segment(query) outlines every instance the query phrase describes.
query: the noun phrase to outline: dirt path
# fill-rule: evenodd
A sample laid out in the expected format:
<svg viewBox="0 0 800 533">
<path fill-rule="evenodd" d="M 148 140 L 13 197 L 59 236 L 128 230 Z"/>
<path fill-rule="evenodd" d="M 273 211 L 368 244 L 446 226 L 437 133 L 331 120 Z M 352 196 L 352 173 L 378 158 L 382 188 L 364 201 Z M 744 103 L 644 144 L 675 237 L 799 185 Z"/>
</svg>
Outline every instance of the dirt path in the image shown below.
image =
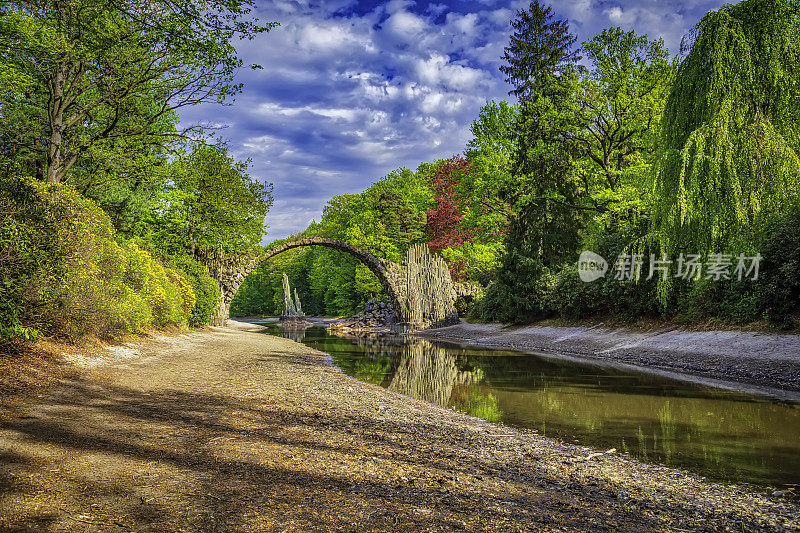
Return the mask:
<svg viewBox="0 0 800 533">
<path fill-rule="evenodd" d="M 594 456 L 588 450 L 477 420 L 349 379 L 329 364 L 327 356 L 291 341 L 249 332 L 221 329 L 172 341 L 146 342 L 133 351 L 112 353 L 101 366 L 81 369 L 37 397 L 13 408 L 0 421 L 0 531 L 447 531 L 587 530 L 763 530 L 800 529 L 800 510 L 795 504 L 705 482 L 698 477 L 657 466 L 644 465 L 613 454 Z M 75 359 L 74 364 L 89 366 L 93 360 Z"/>
</svg>

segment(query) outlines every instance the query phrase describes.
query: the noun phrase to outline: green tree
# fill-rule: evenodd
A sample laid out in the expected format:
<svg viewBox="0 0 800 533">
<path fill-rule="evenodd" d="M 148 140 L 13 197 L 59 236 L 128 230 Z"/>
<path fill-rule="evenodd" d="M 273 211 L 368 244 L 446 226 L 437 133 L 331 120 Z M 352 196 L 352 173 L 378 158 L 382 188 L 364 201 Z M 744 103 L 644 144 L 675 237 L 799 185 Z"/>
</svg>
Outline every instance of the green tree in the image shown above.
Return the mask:
<svg viewBox="0 0 800 533">
<path fill-rule="evenodd" d="M 515 19 L 510 24 L 515 31 L 510 38 L 509 46 L 505 48 L 502 59 L 507 63 L 500 67 L 501 72 L 507 76 L 506 81 L 515 88 L 509 93 L 516 96 L 522 101 L 534 100 L 549 90 L 553 86 L 552 79 L 571 67 L 581 58 L 575 46 L 577 39 L 570 33 L 567 21 L 556 19 L 551 7 L 534 0 L 527 10 L 517 10 Z"/>
<path fill-rule="evenodd" d="M 241 63 L 231 42 L 232 38 L 250 38 L 273 27 L 275 23 L 259 24 L 250 16 L 251 0 L 205 0 L 201 2 L 157 0 L 142 2 L 131 0 L 11 0 L 4 3 L 0 15 L 0 71 L 4 84 L 14 83 L 22 87 L 21 91 L 0 90 L 0 108 L 4 114 L 15 117 L 18 128 L 25 129 L 15 139 L 14 151 L 18 157 L 30 160 L 49 182 L 64 181 L 72 167 L 90 152 L 107 149 L 119 140 L 140 137 L 152 142 L 166 135 L 162 121 L 172 121 L 176 110 L 203 102 L 223 102 L 241 88 L 232 79 Z"/>
<path fill-rule="evenodd" d="M 575 46 L 576 38 L 570 33 L 567 21 L 556 19 L 550 7 L 533 1 L 528 11 L 518 11 L 512 26 L 515 30 L 503 59 L 507 62 L 501 69 L 515 88 L 510 92 L 520 97 L 520 108 L 515 130 L 516 151 L 511 172 L 515 186 L 503 189 L 503 201 L 509 206 L 508 227 L 501 264 L 481 303 L 480 311 L 483 319 L 510 322 L 527 321 L 548 313 L 547 290 L 551 270 L 573 256 L 579 242 L 580 232 L 592 206 L 584 206 L 573 163 L 574 151 L 565 133 L 574 129 L 575 103 L 573 97 L 578 79 L 577 61 L 581 58 Z"/>
<path fill-rule="evenodd" d="M 110 217 L 119 234 L 129 237 L 144 235 L 149 231 L 147 223 L 153 211 L 159 207 L 158 197 L 169 181 L 172 167 L 169 161 L 177 156 L 174 145 L 145 142 L 141 137 L 109 141 L 89 150 L 80 163 L 71 169 L 69 181 L 80 193 L 96 202 Z M 170 130 L 174 131 L 170 123 Z"/>
<path fill-rule="evenodd" d="M 213 146 L 201 144 L 195 146 L 190 154 L 172 164 L 172 180 L 164 195 L 163 204 L 154 214 L 152 225 L 156 228 L 152 244 L 168 255 L 179 255 L 187 252 L 218 250 L 228 253 L 251 250 L 261 242 L 265 232 L 264 219 L 272 203 L 272 185 L 259 182 L 247 174 L 247 162 L 237 162 L 228 155 L 227 148 L 220 144 Z"/>
<path fill-rule="evenodd" d="M 518 148 L 515 136 L 515 127 L 519 118 L 519 106 L 511 105 L 504 101 L 496 102 L 490 101 L 482 108 L 470 128 L 473 137 L 468 143 L 466 155 L 472 164 L 471 171 L 463 177 L 461 193 L 462 199 L 468 206 L 465 222 L 475 229 L 477 234 L 486 239 L 504 235 L 511 211 L 511 206 L 504 200 L 511 197 L 510 191 L 519 186 L 519 178 L 513 171 L 513 164 Z"/>
<path fill-rule="evenodd" d="M 512 206 L 512 223 L 518 227 L 508 235 L 525 236 L 526 246 L 533 257 L 547 266 L 559 263 L 575 247 L 584 213 L 593 207 L 580 205 L 580 186 L 573 171 L 571 146 L 565 142 L 565 131 L 573 129 L 574 103 L 570 96 L 574 93 L 577 82 L 577 61 L 581 58 L 575 47 L 576 38 L 570 33 L 567 21 L 555 19 L 551 7 L 533 2 L 528 11 L 519 11 L 512 25 L 517 31 L 512 36 L 504 58 L 508 64 L 501 68 L 515 85 L 514 94 L 520 95 L 521 107 L 516 129 L 517 151 L 514 158 L 513 173 L 520 177 L 516 186 L 505 190 L 505 201 Z M 513 240 L 507 240 L 507 248 L 514 245 Z"/>
<path fill-rule="evenodd" d="M 662 40 L 653 41 L 632 31 L 626 32 L 618 28 L 609 28 L 582 44 L 591 68 L 582 72 L 580 81 L 577 85 L 575 128 L 565 132 L 576 148 L 577 170 L 585 193 L 603 219 L 597 222 L 607 230 L 630 229 L 630 225 L 645 227 L 649 210 L 648 183 L 662 112 L 672 82 L 673 68 Z"/>
<path fill-rule="evenodd" d="M 800 72 L 800 4 L 791 0 L 746 0 L 741 3 L 708 13 L 695 28 L 695 39 L 688 54 L 678 68 L 675 84 L 668 98 L 662 121 L 661 145 L 655 169 L 653 230 L 665 252 L 671 253 L 688 246 L 692 252 L 752 250 L 760 231 L 772 217 L 788 212 L 797 201 L 800 188 Z"/>
</svg>

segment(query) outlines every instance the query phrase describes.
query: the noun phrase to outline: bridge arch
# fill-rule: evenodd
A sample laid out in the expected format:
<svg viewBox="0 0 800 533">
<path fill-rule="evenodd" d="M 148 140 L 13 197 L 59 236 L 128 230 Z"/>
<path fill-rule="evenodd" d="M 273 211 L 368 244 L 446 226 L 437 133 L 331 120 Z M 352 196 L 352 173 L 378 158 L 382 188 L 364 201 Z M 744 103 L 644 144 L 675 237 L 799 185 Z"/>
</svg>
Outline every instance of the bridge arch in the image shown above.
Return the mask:
<svg viewBox="0 0 800 533">
<path fill-rule="evenodd" d="M 285 251 L 299 247 L 314 246 L 322 246 L 350 254 L 364 264 L 377 278 L 395 302 L 402 297 L 403 292 L 399 284 L 402 282 L 397 272 L 393 272 L 395 264 L 376 257 L 369 253 L 346 242 L 335 239 L 319 237 L 311 237 L 285 243 L 267 251 L 258 262 L 258 265 Z"/>
<path fill-rule="evenodd" d="M 401 265 L 383 260 L 361 249 L 346 242 L 335 239 L 320 237 L 311 237 L 284 243 L 267 251 L 263 255 L 240 258 L 231 258 L 227 261 L 219 261 L 215 268 L 210 268 L 212 276 L 216 278 L 220 286 L 222 297 L 219 305 L 214 323 L 223 326 L 229 315 L 229 311 L 232 300 L 245 278 L 261 264 L 279 254 L 291 249 L 310 246 L 322 246 L 350 254 L 364 264 L 378 279 L 389 295 L 395 308 L 398 317 L 402 319 L 403 303 L 406 299 L 405 274 Z"/>
</svg>

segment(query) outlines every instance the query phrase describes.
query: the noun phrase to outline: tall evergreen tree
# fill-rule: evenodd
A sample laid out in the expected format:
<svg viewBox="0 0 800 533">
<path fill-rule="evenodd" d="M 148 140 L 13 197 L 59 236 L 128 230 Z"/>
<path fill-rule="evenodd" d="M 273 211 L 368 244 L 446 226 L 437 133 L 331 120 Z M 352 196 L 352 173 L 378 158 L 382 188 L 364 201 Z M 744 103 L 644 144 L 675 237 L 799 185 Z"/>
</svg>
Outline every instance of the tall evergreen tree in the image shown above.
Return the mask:
<svg viewBox="0 0 800 533">
<path fill-rule="evenodd" d="M 577 62 L 581 57 L 575 46 L 577 39 L 570 33 L 568 21 L 556 19 L 551 8 L 534 1 L 528 10 L 520 10 L 512 24 L 515 31 L 505 52 L 504 59 L 508 64 L 500 68 L 515 86 L 511 93 L 520 96 L 521 108 L 515 128 L 517 152 L 514 157 L 512 172 L 517 176 L 517 186 L 504 190 L 505 199 L 512 207 L 512 223 L 518 226 L 517 231 L 509 232 L 509 239 L 527 232 L 532 252 L 544 264 L 555 264 L 563 259 L 563 247 L 551 228 L 558 225 L 565 241 L 576 241 L 579 224 L 574 220 L 587 209 L 578 200 L 578 188 L 573 176 L 571 162 L 571 144 L 566 142 L 566 131 L 572 128 L 573 111 L 571 99 L 577 79 Z"/>
<path fill-rule="evenodd" d="M 570 126 L 570 98 L 577 80 L 577 61 L 581 58 L 575 46 L 577 39 L 570 33 L 567 21 L 556 19 L 551 8 L 534 1 L 527 10 L 520 10 L 511 25 L 515 30 L 502 58 L 508 63 L 500 68 L 514 88 L 510 93 L 520 97 L 521 107 L 516 132 L 517 149 L 512 168 L 517 186 L 506 188 L 504 201 L 512 207 L 504 255 L 495 279 L 483 301 L 483 318 L 508 322 L 527 321 L 548 311 L 543 288 L 549 277 L 550 269 L 564 262 L 577 249 L 582 221 L 588 208 L 581 205 L 572 165 L 572 155 L 564 132 Z"/>
<path fill-rule="evenodd" d="M 511 35 L 509 46 L 505 48 L 503 59 L 507 64 L 500 67 L 501 72 L 507 76 L 506 81 L 515 88 L 509 92 L 523 101 L 534 99 L 540 95 L 546 94 L 552 86 L 553 78 L 567 69 L 580 59 L 579 52 L 575 49 L 576 37 L 570 33 L 567 21 L 556 19 L 551 7 L 534 0 L 527 10 L 518 10 L 516 14 L 517 18 L 510 23 L 515 32 Z"/>
</svg>

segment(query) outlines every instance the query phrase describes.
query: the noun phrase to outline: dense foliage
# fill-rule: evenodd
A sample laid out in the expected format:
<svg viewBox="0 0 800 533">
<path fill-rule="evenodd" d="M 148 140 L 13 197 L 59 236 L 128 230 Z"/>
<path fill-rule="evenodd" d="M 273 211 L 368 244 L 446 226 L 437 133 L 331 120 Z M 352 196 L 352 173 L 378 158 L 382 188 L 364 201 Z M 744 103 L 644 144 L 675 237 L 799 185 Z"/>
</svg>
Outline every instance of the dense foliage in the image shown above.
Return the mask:
<svg viewBox="0 0 800 533">
<path fill-rule="evenodd" d="M 189 2 L 153 1 L 13 0 L 0 6 L 0 289 L 0 342 L 47 335 L 77 339 L 87 335 L 116 336 L 156 327 L 199 325 L 210 322 L 220 298 L 219 287 L 198 259 L 198 250 L 228 252 L 253 250 L 264 237 L 264 217 L 271 204 L 271 187 L 247 176 L 247 163 L 231 159 L 224 144 L 207 145 L 200 128 L 179 126 L 178 109 L 205 102 L 226 102 L 242 88 L 232 78 L 242 65 L 231 40 L 251 38 L 275 25 L 253 19 L 249 0 Z"/>
<path fill-rule="evenodd" d="M 463 155 L 423 165 L 415 172 L 399 170 L 361 194 L 333 198 L 320 223 L 313 223 L 303 234 L 338 237 L 396 262 L 411 243 L 424 241 L 446 258 L 454 278 L 478 282 L 487 289 L 471 317 L 520 324 L 548 316 L 575 319 L 612 316 L 622 320 L 656 319 L 741 325 L 766 320 L 777 327 L 791 326 L 798 311 L 798 223 L 800 100 L 800 8 L 792 0 L 748 0 L 707 14 L 688 37 L 683 61 L 671 61 L 662 41 L 618 28 L 609 28 L 578 46 L 568 24 L 538 0 L 516 13 L 501 69 L 519 102 L 487 102 L 471 126 L 473 136 Z M 315 314 L 348 314 L 380 290 L 375 278 L 351 260 L 328 251 L 307 250 L 263 266 L 245 284 L 234 303 L 236 313 L 279 313 L 281 271 L 286 270 Z M 607 272 L 602 278 L 588 283 L 579 277 L 578 258 L 582 250 L 591 250 L 607 260 Z M 404 187 L 413 181 L 415 195 L 379 200 L 386 187 Z M 706 268 L 689 275 L 683 264 L 692 253 Z M 743 254 L 761 259 L 758 280 L 751 262 L 748 270 Z M 729 269 L 714 275 L 714 260 Z"/>
<path fill-rule="evenodd" d="M 6 210 L 2 215 L 2 236 L 0 254 L 4 259 L 0 268 L 3 322 L 0 326 L 0 336 L 34 338 L 40 334 L 61 334 L 75 339 L 87 334 L 107 336 L 128 332 L 141 332 L 148 327 L 181 326 L 199 322 L 195 309 L 207 305 L 208 300 L 216 301 L 217 295 L 201 292 L 208 279 L 207 271 L 188 276 L 182 269 L 166 267 L 134 242 L 117 242 L 109 217 L 91 201 L 82 197 L 71 186 L 47 185 L 41 181 L 20 179 L 4 183 L 2 202 Z"/>
<path fill-rule="evenodd" d="M 703 252 L 730 251 L 756 251 L 762 231 L 776 217 L 797 209 L 800 196 L 800 90 L 800 56 L 799 3 L 782 0 L 747 0 L 734 6 L 726 6 L 705 16 L 696 29 L 696 36 L 689 54 L 679 67 L 675 83 L 665 108 L 658 160 L 655 171 L 653 227 L 659 242 L 667 253 L 688 246 Z"/>
</svg>

